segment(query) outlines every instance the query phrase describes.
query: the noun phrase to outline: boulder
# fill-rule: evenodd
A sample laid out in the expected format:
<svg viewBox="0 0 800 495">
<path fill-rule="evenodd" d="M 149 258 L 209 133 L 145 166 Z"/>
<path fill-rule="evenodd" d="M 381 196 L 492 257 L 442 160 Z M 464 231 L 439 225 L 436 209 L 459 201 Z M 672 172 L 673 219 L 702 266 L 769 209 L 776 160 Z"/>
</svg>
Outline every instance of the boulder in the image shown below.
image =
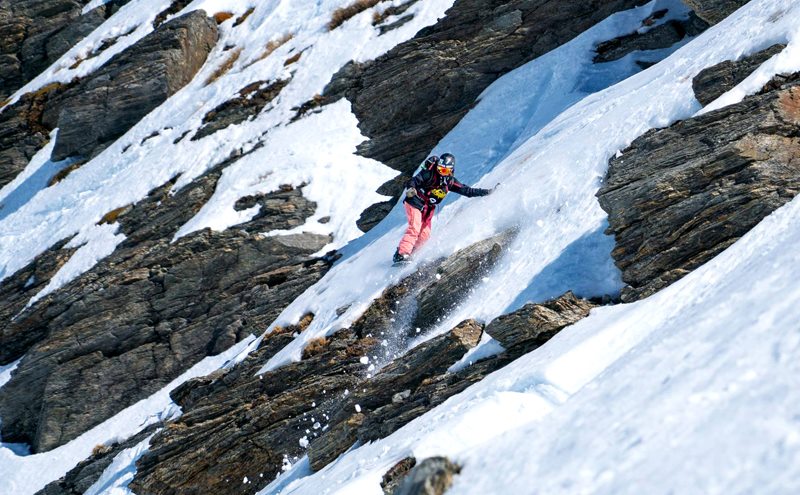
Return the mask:
<svg viewBox="0 0 800 495">
<path fill-rule="evenodd" d="M 429 267 L 424 270 L 435 275 L 424 285 L 423 290 L 416 296 L 417 312 L 412 324 L 412 328 L 428 329 L 444 318 L 450 312 L 458 306 L 463 299 L 483 277 L 487 275 L 499 260 L 505 249 L 517 234 L 517 230 L 513 229 L 479 242 L 457 252 L 433 269 Z"/>
<path fill-rule="evenodd" d="M 713 25 L 718 23 L 727 17 L 732 13 L 750 1 L 748 0 L 684 0 L 684 3 L 694 10 L 696 14 L 707 22 Z"/>
<path fill-rule="evenodd" d="M 756 69 L 773 56 L 779 53 L 787 46 L 783 44 L 777 44 L 737 61 L 726 61 L 703 70 L 694 78 L 692 84 L 694 93 L 697 99 L 704 107 L 732 89 L 753 73 Z"/>
<path fill-rule="evenodd" d="M 728 247 L 773 211 L 795 197 L 800 187 L 800 139 L 796 136 L 800 121 L 800 77 L 796 74 L 790 77 L 781 77 L 759 94 L 745 98 L 742 102 L 677 123 L 668 128 L 649 131 L 611 160 L 605 182 L 598 193 L 600 204 L 610 217 L 607 233 L 615 235 L 616 245 L 612 255 L 628 287 L 623 290 L 622 301 L 631 301 L 645 297 L 681 278 Z"/>
<path fill-rule="evenodd" d="M 453 478 L 461 472 L 461 467 L 455 464 L 445 457 L 431 457 L 422 461 L 413 468 L 392 495 L 442 495 L 449 489 L 453 482 Z"/>
<path fill-rule="evenodd" d="M 492 320 L 485 329 L 488 334 L 507 349 L 519 346 L 524 346 L 527 352 L 540 346 L 565 327 L 573 324 L 588 316 L 590 311 L 595 305 L 586 300 L 577 298 L 571 291 L 557 298 L 541 304 L 527 304 L 520 309 Z"/>
<path fill-rule="evenodd" d="M 47 125 L 60 128 L 51 159 L 57 161 L 72 156 L 93 157 L 130 129 L 143 117 L 188 83 L 200 69 L 218 38 L 217 24 L 203 11 L 197 10 L 167 22 L 135 44 L 113 58 L 83 81 L 60 96 L 56 109 L 44 113 Z"/>
</svg>

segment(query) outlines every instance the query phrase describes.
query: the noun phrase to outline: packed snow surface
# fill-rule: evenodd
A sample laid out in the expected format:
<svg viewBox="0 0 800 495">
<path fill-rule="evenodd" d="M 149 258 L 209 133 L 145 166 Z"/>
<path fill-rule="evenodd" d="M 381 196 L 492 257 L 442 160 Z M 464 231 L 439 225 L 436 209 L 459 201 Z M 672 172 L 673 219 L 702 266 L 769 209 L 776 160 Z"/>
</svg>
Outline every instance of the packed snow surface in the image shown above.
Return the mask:
<svg viewBox="0 0 800 495">
<path fill-rule="evenodd" d="M 671 287 L 639 303 L 599 309 L 543 347 L 499 371 L 385 439 L 352 450 L 319 473 L 311 474 L 306 460 L 297 462 L 261 493 L 380 493 L 380 477 L 403 456 L 447 455 L 464 466 L 452 493 L 754 493 L 797 493 L 800 476 L 800 376 L 796 356 L 800 346 L 797 279 L 800 203 L 796 200 L 773 215 L 724 254 Z M 61 280 L 76 276 L 118 241 L 114 227 L 95 225 L 106 212 L 142 199 L 151 189 L 180 174 L 177 189 L 236 151 L 248 151 L 263 143 L 239 165 L 226 170 L 211 203 L 179 231 L 178 237 L 208 226 L 220 230 L 249 218 L 231 207 L 243 195 L 268 192 L 285 183 L 304 186 L 304 194 L 321 206 L 303 230 L 333 234 L 332 248 L 344 246 L 345 258 L 285 311 L 275 324 L 294 323 L 309 310 L 315 314 L 313 325 L 264 367 L 270 369 L 297 358 L 307 341 L 350 324 L 385 288 L 415 269 L 392 270 L 387 266 L 404 227 L 399 207 L 380 226 L 354 242 L 354 223 L 363 206 L 378 200 L 369 192 L 350 213 L 337 204 L 334 193 L 372 191 L 392 173 L 381 164 L 353 155 L 361 136 L 345 101 L 290 125 L 291 109 L 313 97 L 346 61 L 374 58 L 440 17 L 453 1 L 424 0 L 412 6 L 415 20 L 379 38 L 367 11 L 330 33 L 324 26 L 334 8 L 350 2 L 319 1 L 231 2 L 197 0 L 187 7 L 240 14 L 255 5 L 254 13 L 236 29 L 231 20 L 221 26 L 222 39 L 197 78 L 104 152 L 54 186 L 24 194 L 12 213 L 0 219 L 0 278 L 9 276 L 59 239 L 74 238 L 84 251 Z M 611 240 L 603 235 L 606 217 L 594 198 L 610 158 L 649 128 L 664 126 L 702 111 L 691 90 L 691 78 L 705 67 L 783 42 L 789 46 L 712 106 L 732 103 L 756 91 L 776 73 L 800 70 L 800 6 L 790 0 L 756 0 L 685 46 L 638 56 L 661 63 L 637 75 L 632 56 L 611 64 L 591 65 L 594 44 L 636 30 L 652 12 L 668 6 L 673 17 L 687 14 L 678 0 L 660 0 L 613 16 L 566 45 L 501 78 L 433 152 L 451 151 L 459 158 L 457 175 L 465 182 L 487 187 L 501 184 L 491 197 L 449 200 L 435 220 L 433 240 L 419 256 L 417 263 L 447 254 L 512 227 L 521 230 L 504 258 L 453 314 L 425 337 L 444 332 L 466 316 L 487 320 L 530 301 L 540 301 L 572 289 L 585 296 L 619 291 L 619 274 L 610 262 Z M 0 447 L 0 492 L 32 493 L 71 468 L 97 444 L 128 437 L 158 419 L 178 414 L 165 390 L 129 408 L 66 445 L 45 454 L 19 456 L 8 446 Z M 204 115 L 252 81 L 290 78 L 290 82 L 267 113 L 198 141 L 173 139 L 198 129 Z M 76 56 L 90 51 L 108 37 L 137 28 L 118 42 L 144 36 L 153 17 L 168 1 L 135 0 L 106 23 L 29 87 L 67 79 Z M 238 353 L 238 360 L 257 343 L 245 342 L 218 357 L 205 360 L 179 380 L 214 370 Z M 230 73 L 206 86 L 207 77 L 226 59 L 222 47 L 230 43 L 244 50 Z M 130 451 L 104 477 L 122 480 L 138 452 Z M 271 55 L 259 60 L 265 41 L 295 34 Z M 77 66 L 88 73 L 101 64 L 106 52 Z M 48 164 L 40 159 L 25 172 L 31 177 Z M 284 60 L 301 50 L 301 59 L 285 69 Z M 314 150 L 303 144 L 310 132 L 314 137 Z M 16 189 L 2 190 L 0 199 L 12 197 Z M 325 214 L 334 217 L 327 225 L 316 221 Z"/>
</svg>

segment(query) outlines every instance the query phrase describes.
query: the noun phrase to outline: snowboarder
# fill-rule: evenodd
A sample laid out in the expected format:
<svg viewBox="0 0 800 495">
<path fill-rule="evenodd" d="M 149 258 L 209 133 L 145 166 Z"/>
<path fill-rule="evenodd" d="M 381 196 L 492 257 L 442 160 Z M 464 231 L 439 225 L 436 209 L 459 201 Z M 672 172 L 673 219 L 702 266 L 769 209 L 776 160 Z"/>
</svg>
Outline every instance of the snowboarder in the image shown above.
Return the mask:
<svg viewBox="0 0 800 495">
<path fill-rule="evenodd" d="M 431 224 L 436 205 L 442 202 L 449 191 L 468 197 L 485 196 L 491 193 L 492 189 L 485 189 L 469 187 L 461 183 L 454 177 L 455 157 L 449 153 L 445 153 L 440 156 L 430 156 L 423 164 L 420 171 L 406 183 L 404 206 L 408 222 L 408 227 L 394 255 L 393 260 L 395 264 L 409 262 L 412 254 L 420 249 L 430 236 Z"/>
</svg>

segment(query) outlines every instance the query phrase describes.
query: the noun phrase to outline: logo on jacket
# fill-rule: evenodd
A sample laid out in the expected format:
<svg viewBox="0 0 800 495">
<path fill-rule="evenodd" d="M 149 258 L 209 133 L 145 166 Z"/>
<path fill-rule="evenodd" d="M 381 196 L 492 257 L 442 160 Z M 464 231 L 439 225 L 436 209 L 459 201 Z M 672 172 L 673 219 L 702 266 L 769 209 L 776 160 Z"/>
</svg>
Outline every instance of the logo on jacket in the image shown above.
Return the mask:
<svg viewBox="0 0 800 495">
<path fill-rule="evenodd" d="M 431 195 L 440 200 L 444 199 L 447 194 L 447 191 L 442 189 L 432 189 L 430 192 Z"/>
</svg>

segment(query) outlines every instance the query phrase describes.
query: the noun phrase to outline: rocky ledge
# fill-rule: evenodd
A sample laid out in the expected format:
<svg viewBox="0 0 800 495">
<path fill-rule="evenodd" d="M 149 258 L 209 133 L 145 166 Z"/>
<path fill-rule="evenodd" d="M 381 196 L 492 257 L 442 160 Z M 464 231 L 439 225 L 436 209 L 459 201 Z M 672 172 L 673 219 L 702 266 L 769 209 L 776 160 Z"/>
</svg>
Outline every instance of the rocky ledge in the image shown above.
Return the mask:
<svg viewBox="0 0 800 495">
<path fill-rule="evenodd" d="M 779 76 L 759 94 L 745 98 L 742 102 L 675 124 L 669 128 L 649 131 L 611 161 L 605 183 L 598 193 L 600 204 L 609 216 L 608 232 L 616 237 L 616 246 L 612 254 L 628 286 L 623 290 L 622 300 L 632 301 L 649 295 L 679 279 L 724 250 L 773 211 L 795 197 L 800 187 L 800 76 Z"/>
</svg>

